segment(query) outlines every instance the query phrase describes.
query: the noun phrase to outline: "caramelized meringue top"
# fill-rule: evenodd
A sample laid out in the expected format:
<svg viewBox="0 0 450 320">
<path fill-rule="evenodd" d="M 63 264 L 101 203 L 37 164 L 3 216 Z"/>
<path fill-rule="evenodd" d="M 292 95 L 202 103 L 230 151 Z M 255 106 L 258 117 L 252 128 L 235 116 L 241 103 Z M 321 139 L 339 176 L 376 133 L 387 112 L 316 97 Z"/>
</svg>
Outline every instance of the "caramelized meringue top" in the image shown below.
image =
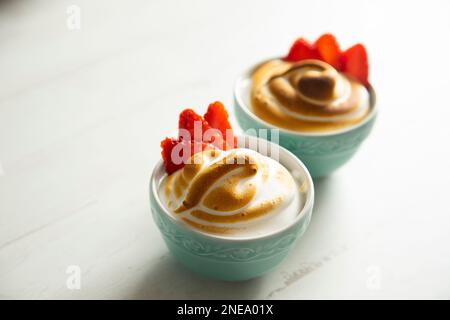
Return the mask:
<svg viewBox="0 0 450 320">
<path fill-rule="evenodd" d="M 274 160 L 249 149 L 242 149 L 238 148 L 227 151 L 217 150 L 207 150 L 193 155 L 190 162 L 182 169 L 167 177 L 163 186 L 163 192 L 167 207 L 173 213 L 174 217 L 180 219 L 192 227 L 210 233 L 246 235 L 264 233 L 292 220 L 301 210 L 301 193 L 291 174 L 280 164 Z"/>
<path fill-rule="evenodd" d="M 357 80 L 335 70 L 331 65 L 319 60 L 304 60 L 297 62 L 292 62 L 276 59 L 260 65 L 254 72 L 252 76 L 251 103 L 253 112 L 263 120 L 278 127 L 300 132 L 315 132 L 336 130 L 359 122 L 366 117 L 370 110 L 370 96 L 368 90 Z"/>
</svg>

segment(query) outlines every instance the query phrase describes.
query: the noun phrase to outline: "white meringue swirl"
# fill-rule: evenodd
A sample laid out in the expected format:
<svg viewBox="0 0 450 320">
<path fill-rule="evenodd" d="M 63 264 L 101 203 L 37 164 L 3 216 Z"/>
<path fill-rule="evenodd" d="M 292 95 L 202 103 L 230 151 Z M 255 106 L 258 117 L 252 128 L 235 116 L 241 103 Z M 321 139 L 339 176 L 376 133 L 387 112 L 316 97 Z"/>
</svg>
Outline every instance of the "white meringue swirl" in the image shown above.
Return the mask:
<svg viewBox="0 0 450 320">
<path fill-rule="evenodd" d="M 186 164 L 184 168 L 167 177 L 163 184 L 163 194 L 167 207 L 174 217 L 183 221 L 189 226 L 208 233 L 237 235 L 262 234 L 286 224 L 297 216 L 301 209 L 301 195 L 296 182 L 288 170 L 276 161 L 250 149 L 239 148 L 227 151 L 215 150 L 206 150 L 193 156 L 190 164 Z"/>
</svg>

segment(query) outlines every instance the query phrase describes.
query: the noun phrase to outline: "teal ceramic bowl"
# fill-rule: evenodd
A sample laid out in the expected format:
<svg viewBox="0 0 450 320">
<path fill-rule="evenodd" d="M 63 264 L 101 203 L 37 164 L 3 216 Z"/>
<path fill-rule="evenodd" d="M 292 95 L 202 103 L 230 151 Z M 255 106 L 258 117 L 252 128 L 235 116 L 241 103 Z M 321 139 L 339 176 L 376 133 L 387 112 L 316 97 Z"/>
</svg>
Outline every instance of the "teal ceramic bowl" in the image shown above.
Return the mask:
<svg viewBox="0 0 450 320">
<path fill-rule="evenodd" d="M 353 126 L 349 126 L 342 130 L 323 133 L 301 133 L 284 129 L 278 128 L 264 121 L 256 116 L 250 109 L 251 74 L 254 69 L 252 69 L 239 77 L 235 85 L 234 92 L 234 98 L 235 114 L 239 124 L 246 134 L 261 136 L 259 129 L 264 129 L 269 130 L 268 138 L 274 141 L 271 137 L 270 129 L 278 129 L 279 140 L 279 144 L 289 150 L 304 162 L 313 178 L 318 177 L 327 176 L 346 163 L 356 152 L 362 143 L 367 137 L 371 131 L 375 121 L 377 113 L 375 105 L 375 93 L 372 87 L 369 87 L 371 108 L 369 115 L 361 122 Z"/>
<path fill-rule="evenodd" d="M 290 152 L 272 143 L 253 137 L 246 137 L 239 140 L 240 147 L 250 147 L 255 150 L 254 146 L 257 141 L 258 151 L 266 155 L 262 150 L 277 150 L 280 162 L 294 175 L 304 191 L 305 200 L 302 208 L 295 219 L 283 228 L 262 236 L 237 238 L 205 233 L 189 227 L 182 221 L 176 219 L 168 211 L 160 199 L 158 191 L 161 183 L 166 176 L 161 160 L 156 166 L 153 172 L 150 183 L 150 200 L 152 215 L 170 252 L 184 265 L 196 273 L 211 278 L 230 281 L 246 280 L 260 276 L 276 267 L 288 254 L 296 241 L 304 232 L 309 224 L 312 212 L 314 197 L 313 181 L 305 166 Z M 265 144 L 271 147 L 260 147 Z"/>
</svg>

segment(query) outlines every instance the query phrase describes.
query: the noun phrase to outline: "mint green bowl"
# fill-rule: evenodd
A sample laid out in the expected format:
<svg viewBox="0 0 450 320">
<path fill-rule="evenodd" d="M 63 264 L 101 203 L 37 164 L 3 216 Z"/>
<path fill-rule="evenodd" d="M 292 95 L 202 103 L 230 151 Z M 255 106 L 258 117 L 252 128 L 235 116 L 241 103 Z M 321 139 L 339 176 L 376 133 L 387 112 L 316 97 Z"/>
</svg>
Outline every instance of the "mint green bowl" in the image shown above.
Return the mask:
<svg viewBox="0 0 450 320">
<path fill-rule="evenodd" d="M 184 265 L 196 273 L 211 278 L 230 281 L 246 280 L 260 276 L 276 267 L 288 254 L 295 242 L 304 232 L 309 224 L 312 212 L 314 197 L 313 181 L 305 166 L 290 152 L 271 143 L 254 137 L 244 137 L 241 147 L 248 147 L 250 143 L 257 141 L 259 147 L 262 143 L 278 149 L 279 160 L 289 171 L 293 172 L 305 190 L 305 202 L 297 217 L 288 225 L 281 229 L 265 235 L 253 237 L 230 237 L 212 234 L 204 233 L 188 226 L 183 222 L 174 218 L 167 210 L 159 198 L 158 188 L 166 175 L 161 160 L 156 166 L 152 174 L 150 185 L 150 201 L 153 218 L 160 231 L 169 251 Z"/>
<path fill-rule="evenodd" d="M 274 142 L 273 136 L 272 138 L 269 130 L 278 129 L 279 138 L 279 144 L 287 149 L 301 159 L 308 169 L 313 178 L 329 175 L 348 161 L 356 152 L 362 143 L 367 137 L 371 131 L 375 121 L 377 113 L 375 105 L 375 93 L 372 87 L 369 87 L 371 110 L 368 116 L 361 122 L 353 126 L 337 131 L 322 133 L 301 133 L 276 127 L 264 121 L 256 116 L 250 109 L 250 99 L 251 77 L 253 69 L 238 78 L 234 90 L 234 100 L 235 114 L 239 124 L 245 133 L 262 137 L 260 133 L 259 129 L 264 129 L 269 131 L 267 138 Z"/>
</svg>

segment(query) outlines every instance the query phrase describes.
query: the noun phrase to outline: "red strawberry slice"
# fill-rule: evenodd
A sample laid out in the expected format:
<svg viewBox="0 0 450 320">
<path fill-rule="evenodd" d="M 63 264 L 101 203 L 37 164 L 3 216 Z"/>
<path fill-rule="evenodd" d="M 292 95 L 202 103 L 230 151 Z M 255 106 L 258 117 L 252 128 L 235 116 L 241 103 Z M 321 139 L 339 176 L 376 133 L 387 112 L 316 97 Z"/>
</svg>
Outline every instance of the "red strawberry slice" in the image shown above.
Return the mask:
<svg viewBox="0 0 450 320">
<path fill-rule="evenodd" d="M 201 141 L 203 140 L 203 135 L 207 130 L 212 128 L 201 116 L 196 113 L 191 109 L 186 109 L 180 113 L 179 120 L 179 129 L 184 129 L 188 131 L 190 135 L 190 140 Z M 200 129 L 201 127 L 201 132 L 195 133 L 194 130 L 196 121 Z M 182 135 L 179 130 L 179 138 L 187 138 Z"/>
<path fill-rule="evenodd" d="M 229 121 L 229 116 L 224 106 L 221 102 L 217 101 L 210 104 L 206 113 L 204 116 L 204 118 L 212 128 L 218 129 L 221 133 L 224 142 L 223 149 L 231 148 L 235 146 L 235 138 L 233 134 L 231 125 Z M 227 131 L 228 131 L 232 141 L 227 141 L 228 137 L 227 136 Z"/>
<path fill-rule="evenodd" d="M 357 44 L 347 49 L 343 54 L 342 67 L 342 71 L 354 77 L 366 86 L 368 83 L 368 60 L 367 53 L 365 47 L 361 44 Z"/>
<path fill-rule="evenodd" d="M 227 130 L 232 129 L 228 119 L 228 114 L 223 105 L 219 102 L 213 102 L 209 107 L 205 117 L 201 117 L 191 109 L 186 109 L 180 113 L 179 120 L 179 131 L 178 138 L 165 138 L 161 143 L 163 163 L 166 171 L 169 175 L 178 170 L 184 167 L 185 163 L 194 154 L 209 149 L 219 148 L 223 150 L 236 147 L 236 138 L 232 135 L 233 138 L 231 143 L 225 142 Z"/>
<path fill-rule="evenodd" d="M 185 163 L 189 160 L 192 155 L 210 148 L 214 148 L 213 146 L 207 143 L 194 141 L 184 141 L 180 139 L 169 138 L 165 138 L 161 143 L 162 152 L 161 153 L 163 160 L 164 166 L 166 171 L 169 175 L 178 170 L 184 167 Z M 173 149 L 178 146 L 180 147 L 175 150 Z M 190 152 L 184 152 L 188 150 Z"/>
<path fill-rule="evenodd" d="M 164 166 L 166 171 L 169 175 L 183 167 L 183 164 L 176 164 L 172 161 L 172 157 L 171 154 L 173 149 L 180 141 L 176 139 L 170 138 L 166 138 L 161 142 L 161 146 L 162 150 L 161 153 L 163 161 Z"/>
<path fill-rule="evenodd" d="M 308 42 L 304 39 L 303 38 L 299 38 L 292 45 L 288 54 L 285 58 L 286 61 L 294 62 L 303 60 L 308 59 L 321 59 L 320 55 L 316 47 Z"/>
<path fill-rule="evenodd" d="M 316 40 L 315 45 L 319 53 L 322 58 L 322 60 L 331 65 L 338 70 L 340 70 L 342 62 L 341 55 L 341 51 L 338 43 L 334 35 L 330 34 L 324 34 Z"/>
<path fill-rule="evenodd" d="M 205 112 L 204 118 L 208 123 L 212 127 L 218 129 L 224 137 L 226 134 L 226 129 L 232 129 L 228 119 L 229 115 L 224 106 L 221 102 L 217 101 L 212 103 L 208 107 L 206 114 Z"/>
</svg>

